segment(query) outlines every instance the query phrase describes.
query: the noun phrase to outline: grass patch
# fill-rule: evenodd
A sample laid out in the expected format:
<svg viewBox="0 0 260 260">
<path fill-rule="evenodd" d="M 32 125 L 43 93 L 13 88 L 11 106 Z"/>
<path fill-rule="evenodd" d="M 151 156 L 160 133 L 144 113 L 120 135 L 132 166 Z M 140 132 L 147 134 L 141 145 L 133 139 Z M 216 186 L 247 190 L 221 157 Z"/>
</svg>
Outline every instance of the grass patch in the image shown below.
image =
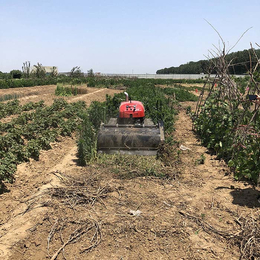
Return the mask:
<svg viewBox="0 0 260 260">
<path fill-rule="evenodd" d="M 166 168 L 161 160 L 157 160 L 155 156 L 147 156 L 129 155 L 115 154 L 111 155 L 107 154 L 99 154 L 96 161 L 98 165 L 103 165 L 113 173 L 120 179 L 130 179 L 138 177 L 147 176 L 151 176 L 161 178 L 170 178 L 169 172 L 167 172 L 167 166 Z"/>
</svg>

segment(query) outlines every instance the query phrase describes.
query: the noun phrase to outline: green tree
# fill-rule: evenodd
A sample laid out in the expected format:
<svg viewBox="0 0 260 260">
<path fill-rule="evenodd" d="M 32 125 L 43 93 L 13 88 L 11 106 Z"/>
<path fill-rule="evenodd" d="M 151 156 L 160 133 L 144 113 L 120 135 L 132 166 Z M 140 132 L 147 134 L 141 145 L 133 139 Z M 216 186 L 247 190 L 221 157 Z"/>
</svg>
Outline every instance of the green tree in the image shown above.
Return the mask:
<svg viewBox="0 0 260 260">
<path fill-rule="evenodd" d="M 16 79 L 20 79 L 22 76 L 22 71 L 18 70 L 13 70 L 9 72 L 11 73 L 10 74 L 11 78 Z"/>
<path fill-rule="evenodd" d="M 58 72 L 57 67 L 53 66 L 51 72 L 50 73 L 50 77 L 57 77 L 58 76 Z"/>
<path fill-rule="evenodd" d="M 256 50 L 254 50 L 256 54 L 255 56 L 253 50 L 249 49 L 251 50 L 246 50 L 230 53 L 225 56 L 225 58 L 229 65 L 229 73 L 232 74 L 243 74 L 247 73 L 250 69 L 250 68 L 255 66 L 256 65 L 258 61 L 257 62 L 256 56 L 260 57 L 260 49 Z M 156 71 L 156 74 L 198 74 L 204 72 L 204 73 L 208 73 L 209 71 L 214 74 L 216 71 L 214 67 L 212 67 L 212 62 L 210 62 L 215 60 L 213 59 L 209 60 L 202 60 L 195 62 L 191 61 L 185 64 L 181 64 L 180 66 L 176 67 L 172 67 L 161 69 Z"/>
<path fill-rule="evenodd" d="M 27 61 L 23 63 L 22 69 L 22 73 L 24 78 L 28 78 L 30 77 L 31 69 L 30 65 L 30 61 Z"/>
<path fill-rule="evenodd" d="M 70 72 L 70 77 L 75 78 L 83 77 L 84 75 L 84 74 L 81 70 L 79 66 L 76 66 L 72 68 Z"/>
<path fill-rule="evenodd" d="M 94 77 L 94 74 L 93 69 L 89 69 L 91 70 L 88 70 L 87 75 L 89 77 Z"/>
<path fill-rule="evenodd" d="M 33 68 L 32 74 L 37 78 L 45 78 L 46 76 L 46 71 L 44 67 L 41 65 L 43 64 L 37 63 L 37 65 L 34 65 L 34 70 Z"/>
</svg>

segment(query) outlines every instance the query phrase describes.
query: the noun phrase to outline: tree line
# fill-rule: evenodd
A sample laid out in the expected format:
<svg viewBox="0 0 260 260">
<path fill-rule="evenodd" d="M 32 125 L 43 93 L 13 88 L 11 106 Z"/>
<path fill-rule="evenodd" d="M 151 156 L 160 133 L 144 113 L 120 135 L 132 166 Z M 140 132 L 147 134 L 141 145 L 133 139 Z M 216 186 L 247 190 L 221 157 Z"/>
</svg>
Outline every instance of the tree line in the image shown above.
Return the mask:
<svg viewBox="0 0 260 260">
<path fill-rule="evenodd" d="M 57 78 L 59 75 L 57 68 L 57 67 L 53 66 L 48 73 L 45 68 L 42 64 L 38 63 L 37 64 L 32 66 L 30 62 L 31 61 L 27 61 L 23 63 L 22 70 L 14 69 L 16 70 L 11 70 L 9 73 L 0 71 L 0 80 L 21 79 L 40 79 L 53 78 Z M 85 76 L 85 74 L 81 69 L 79 66 L 76 66 L 72 68 L 70 72 L 69 72 L 65 74 L 73 78 L 80 78 Z M 93 77 L 94 75 L 93 69 L 91 69 L 87 71 L 87 76 L 89 77 Z"/>
<path fill-rule="evenodd" d="M 229 68 L 229 73 L 238 75 L 247 74 L 251 65 L 253 68 L 257 61 L 256 60 L 255 55 L 253 55 L 253 51 L 255 51 L 258 57 L 260 54 L 260 49 L 256 50 L 250 49 L 231 53 L 226 55 L 226 59 L 227 63 L 230 63 Z M 209 74 L 207 73 L 215 74 L 216 72 L 212 60 L 200 60 L 196 62 L 191 61 L 186 64 L 183 64 L 177 67 L 171 67 L 157 70 L 155 74 L 202 74 L 200 73 Z"/>
<path fill-rule="evenodd" d="M 13 70 L 8 73 L 0 71 L 0 89 L 37 86 L 46 85 L 51 85 L 59 83 L 65 84 L 66 83 L 72 84 L 72 85 L 85 83 L 90 79 L 94 78 L 94 73 L 92 69 L 88 70 L 87 75 L 82 71 L 79 66 L 73 67 L 69 73 L 63 73 L 59 74 L 56 66 L 51 68 L 46 71 L 45 67 L 38 63 L 35 65 L 31 66 L 30 61 L 23 62 L 22 70 Z"/>
</svg>

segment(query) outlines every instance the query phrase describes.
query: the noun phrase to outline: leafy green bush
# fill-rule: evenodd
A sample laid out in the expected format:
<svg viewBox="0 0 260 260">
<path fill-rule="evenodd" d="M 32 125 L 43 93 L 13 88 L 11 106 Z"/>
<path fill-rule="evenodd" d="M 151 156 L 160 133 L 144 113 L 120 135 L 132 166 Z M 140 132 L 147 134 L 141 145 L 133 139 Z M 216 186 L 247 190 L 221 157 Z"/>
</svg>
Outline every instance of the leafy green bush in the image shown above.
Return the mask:
<svg viewBox="0 0 260 260">
<path fill-rule="evenodd" d="M 95 130 L 98 131 L 102 122 L 106 122 L 107 111 L 107 107 L 105 102 L 101 103 L 102 102 L 93 101 L 95 102 L 92 102 L 88 110 L 89 119 Z"/>
<path fill-rule="evenodd" d="M 219 98 L 219 93 L 215 92 L 206 102 L 201 112 L 194 122 L 195 129 L 200 136 L 203 144 L 212 149 L 218 154 L 218 156 L 226 160 L 228 164 L 234 171 L 236 179 L 246 178 L 256 183 L 258 182 L 260 165 L 260 117 L 259 113 L 256 113 L 254 122 L 251 120 L 254 112 L 246 102 L 243 103 L 243 108 L 239 106 L 239 102 L 236 100 L 224 100 Z"/>
<path fill-rule="evenodd" d="M 166 95 L 174 95 L 176 99 L 177 100 L 181 102 L 188 101 L 197 101 L 198 99 L 198 97 L 194 95 L 195 94 L 189 92 L 188 90 L 184 89 L 181 86 L 177 88 L 164 88 L 163 90 Z"/>
<path fill-rule="evenodd" d="M 82 122 L 79 128 L 79 137 L 77 142 L 78 150 L 77 157 L 78 155 L 78 164 L 82 166 L 85 166 L 89 161 L 95 157 L 96 153 L 96 132 L 89 118 L 88 114 L 85 113 L 81 115 L 82 121 Z"/>
<path fill-rule="evenodd" d="M 1 134 L 0 139 L 0 182 L 7 181 L 13 182 L 13 175 L 16 170 L 17 164 L 22 162 L 27 161 L 31 158 L 38 160 L 41 149 L 51 149 L 51 142 L 55 141 L 59 135 L 70 136 L 77 128 L 81 121 L 80 122 L 79 114 L 87 108 L 85 102 L 68 103 L 62 99 L 56 99 L 51 107 L 45 107 L 43 101 L 36 103 L 29 103 L 23 106 L 20 106 L 17 100 L 9 102 L 5 104 L 0 103 L 3 114 L 8 115 L 15 113 L 21 113 L 19 116 L 6 123 L 0 123 L 0 130 Z M 22 114 L 23 110 L 27 112 Z M 33 110 L 32 112 L 28 112 L 28 111 Z"/>
<path fill-rule="evenodd" d="M 0 103 L 0 119 L 5 117 L 8 116 L 21 113 L 22 109 L 20 105 L 19 104 L 19 100 L 15 99 L 17 100 L 8 101 L 7 103 Z"/>
<path fill-rule="evenodd" d="M 74 96 L 78 94 L 78 90 L 75 86 L 74 89 L 71 85 L 71 87 L 60 86 L 62 85 L 58 84 L 57 83 L 57 87 L 55 91 L 55 95 L 60 96 L 70 96 L 74 95 Z"/>
</svg>

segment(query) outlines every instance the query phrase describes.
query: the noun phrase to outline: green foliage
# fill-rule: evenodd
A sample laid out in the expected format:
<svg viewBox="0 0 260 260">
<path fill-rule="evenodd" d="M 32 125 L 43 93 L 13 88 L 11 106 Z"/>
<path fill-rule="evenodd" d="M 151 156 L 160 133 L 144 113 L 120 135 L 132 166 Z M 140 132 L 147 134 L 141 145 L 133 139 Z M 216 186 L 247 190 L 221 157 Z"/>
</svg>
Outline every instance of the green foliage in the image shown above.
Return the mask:
<svg viewBox="0 0 260 260">
<path fill-rule="evenodd" d="M 148 84 L 153 85 L 173 85 L 179 83 L 203 83 L 206 81 L 202 79 L 191 80 L 187 79 L 141 79 L 133 78 L 105 77 L 89 77 L 85 80 L 87 81 L 87 86 L 90 87 L 100 87 L 105 88 L 103 87 L 112 88 L 126 88 L 134 86 L 143 86 Z"/>
<path fill-rule="evenodd" d="M 79 66 L 76 66 L 72 68 L 70 72 L 70 77 L 73 78 L 79 78 L 84 76 L 84 74 L 81 70 Z"/>
<path fill-rule="evenodd" d="M 8 116 L 15 114 L 17 114 L 21 112 L 21 107 L 19 106 L 19 102 L 16 98 L 16 100 L 9 101 L 6 103 L 0 103 L 0 119 L 5 117 Z"/>
<path fill-rule="evenodd" d="M 9 72 L 11 73 L 10 74 L 11 78 L 16 79 L 20 79 L 22 76 L 22 72 L 19 70 L 13 70 Z"/>
<path fill-rule="evenodd" d="M 26 61 L 25 63 L 24 61 L 22 68 L 23 74 L 23 78 L 28 78 L 30 77 L 31 69 L 30 61 Z"/>
<path fill-rule="evenodd" d="M 74 89 L 71 85 L 71 87 L 61 86 L 58 82 L 57 87 L 55 91 L 55 95 L 60 96 L 70 96 L 75 95 L 73 96 L 77 95 L 78 91 L 78 90 L 75 86 Z"/>
<path fill-rule="evenodd" d="M 34 65 L 34 67 L 31 73 L 31 77 L 41 78 L 45 78 L 46 77 L 46 73 L 45 68 L 41 65 L 43 64 L 37 63 L 37 65 Z"/>
<path fill-rule="evenodd" d="M 166 98 L 162 89 L 155 87 L 155 85 L 149 83 L 143 86 L 133 85 L 127 91 L 131 99 L 141 101 L 144 105 L 145 109 L 146 117 L 151 118 L 156 125 L 160 121 L 164 121 L 164 126 L 165 132 L 173 132 L 174 116 L 176 114 L 176 110 L 174 108 L 174 103 L 172 99 Z"/>
<path fill-rule="evenodd" d="M 153 84 L 148 81 L 141 81 L 145 85 L 139 85 L 139 80 L 134 81 L 127 81 L 128 85 L 130 85 L 127 90 L 131 99 L 140 101 L 144 104 L 146 116 L 152 119 L 155 124 L 160 120 L 164 122 L 164 126 L 166 131 L 172 131 L 173 129 L 174 115 L 176 112 L 173 107 L 174 104 L 172 99 L 166 98 L 162 89 L 158 88 Z M 119 106 L 121 102 L 125 100 L 125 97 L 123 93 L 117 94 L 112 98 L 107 96 L 107 100 L 102 109 L 99 108 L 100 112 L 100 118 L 103 119 L 103 118 L 107 119 L 111 117 L 116 117 L 117 115 Z"/>
<path fill-rule="evenodd" d="M 0 96 L 0 102 L 11 100 L 20 98 L 20 95 L 18 94 L 5 94 L 7 95 Z"/>
<path fill-rule="evenodd" d="M 172 88 L 164 88 L 163 90 L 166 95 L 171 95 L 175 97 L 175 99 L 181 102 L 186 101 L 197 101 L 198 99 L 199 98 L 192 93 L 191 93 L 187 90 L 182 88 L 180 84 L 178 87 Z"/>
<path fill-rule="evenodd" d="M 88 70 L 87 75 L 89 77 L 94 77 L 94 74 L 93 69 L 89 69 L 91 70 Z"/>
<path fill-rule="evenodd" d="M 101 123 L 106 121 L 107 109 L 106 102 L 100 103 L 102 102 L 93 101 L 85 114 L 80 115 L 82 122 L 79 128 L 78 147 L 78 165 L 85 166 L 89 162 L 96 157 L 96 153 L 97 133 L 100 127 Z"/>
<path fill-rule="evenodd" d="M 50 73 L 49 74 L 50 77 L 54 77 L 53 78 L 58 76 L 58 72 L 57 67 L 53 66 Z"/>
<path fill-rule="evenodd" d="M 24 87 L 28 87 L 44 85 L 50 85 L 55 84 L 57 83 L 57 79 L 48 77 L 50 78 L 42 79 L 23 79 L 25 78 L 19 79 L 10 79 L 0 80 L 0 88 L 3 89 L 13 88 Z"/>
<path fill-rule="evenodd" d="M 94 78 L 92 78 L 92 77 L 88 79 L 87 86 L 90 87 L 95 87 L 96 86 L 96 82 Z"/>
<path fill-rule="evenodd" d="M 58 99 L 49 107 L 45 107 L 43 101 L 36 103 L 31 102 L 21 106 L 17 100 L 8 102 L 4 104 L 0 103 L 1 109 L 2 117 L 14 114 L 18 114 L 18 117 L 13 118 L 9 123 L 0 123 L 0 130 L 1 134 L 0 139 L 0 182 L 6 181 L 13 182 L 13 175 L 16 170 L 17 164 L 22 162 L 27 161 L 31 158 L 38 160 L 41 149 L 50 149 L 52 142 L 56 141 L 59 135 L 70 136 L 77 128 L 80 123 L 79 113 L 87 108 L 83 101 L 69 104 L 62 99 Z"/>
<path fill-rule="evenodd" d="M 200 164 L 204 164 L 205 162 L 206 157 L 205 156 L 204 154 L 201 154 L 200 158 L 196 160 L 195 164 L 197 165 Z"/>
<path fill-rule="evenodd" d="M 207 146 L 210 149 L 214 150 L 219 156 L 227 161 L 229 166 L 234 170 L 235 178 L 239 179 L 244 178 L 251 180 L 255 183 L 257 183 L 259 177 L 260 159 L 260 138 L 259 134 L 260 128 L 260 116 L 257 112 L 253 122 L 251 119 L 254 113 L 247 102 L 243 102 L 243 109 L 239 107 L 240 103 L 236 100 L 224 100 L 219 98 L 219 93 L 215 92 L 206 102 L 201 112 L 194 122 L 195 129 L 200 136 L 203 144 Z M 245 130 L 250 128 L 250 131 Z"/>
<path fill-rule="evenodd" d="M 186 109 L 186 114 L 191 115 L 191 106 L 188 106 Z"/>
<path fill-rule="evenodd" d="M 0 71 L 0 79 L 6 79 L 10 78 L 10 74 L 8 73 L 4 73 Z"/>
<path fill-rule="evenodd" d="M 59 83 L 63 85 L 73 85 L 73 86 L 81 84 L 86 83 L 88 87 L 92 87 L 123 88 L 129 87 L 134 85 L 138 85 L 140 86 L 149 84 L 156 85 L 172 85 L 178 83 L 204 83 L 204 80 L 200 79 L 196 80 L 176 79 L 177 80 L 171 79 L 136 79 L 116 78 L 94 77 L 84 77 L 83 73 L 73 73 L 71 77 L 63 75 L 59 75 L 56 77 L 51 75 L 47 75 L 43 79 L 42 77 L 38 78 L 34 77 L 33 79 L 31 76 L 19 79 L 12 79 L 8 76 L 7 78 L 4 73 L 2 78 L 0 73 L 0 89 L 23 87 L 39 86 L 44 85 L 55 85 Z"/>
<path fill-rule="evenodd" d="M 178 67 L 173 67 L 161 69 L 156 71 L 156 74 L 194 74 L 207 73 L 208 69 L 209 71 L 210 62 L 206 60 L 199 60 L 201 61 L 193 62 L 188 62 L 187 64 L 183 64 Z M 203 78 L 203 75 L 202 76 Z"/>
<path fill-rule="evenodd" d="M 96 132 L 89 118 L 88 114 L 85 113 L 81 115 L 82 121 L 82 122 L 79 128 L 79 136 L 77 144 L 78 148 L 78 164 L 82 166 L 85 166 L 89 161 L 95 157 L 96 153 Z"/>
<path fill-rule="evenodd" d="M 164 170 L 163 163 L 159 160 L 152 156 L 125 155 L 119 154 L 110 155 L 106 154 L 102 154 L 97 157 L 97 163 L 100 164 L 106 165 L 107 168 L 115 174 L 118 178 L 123 179 L 130 179 L 143 176 L 152 176 L 160 178 L 169 178 L 169 174 Z"/>
<path fill-rule="evenodd" d="M 102 102 L 93 101 L 95 102 L 92 102 L 88 110 L 89 118 L 90 121 L 96 131 L 99 129 L 102 122 L 106 122 L 107 114 L 107 105 L 105 102 L 101 103 Z"/>
<path fill-rule="evenodd" d="M 60 75 L 56 77 L 51 75 L 46 75 L 46 77 L 35 78 L 29 77 L 31 78 L 12 79 L 8 78 L 1 79 L 1 76 L 0 79 L 0 89 L 16 88 L 21 87 L 28 87 L 46 85 L 55 85 L 58 83 L 60 83 L 64 85 L 66 84 L 76 86 L 74 85 L 82 84 L 87 82 L 87 78 L 86 78 L 82 76 L 78 78 L 74 77 L 69 77 L 64 75 Z"/>
</svg>

